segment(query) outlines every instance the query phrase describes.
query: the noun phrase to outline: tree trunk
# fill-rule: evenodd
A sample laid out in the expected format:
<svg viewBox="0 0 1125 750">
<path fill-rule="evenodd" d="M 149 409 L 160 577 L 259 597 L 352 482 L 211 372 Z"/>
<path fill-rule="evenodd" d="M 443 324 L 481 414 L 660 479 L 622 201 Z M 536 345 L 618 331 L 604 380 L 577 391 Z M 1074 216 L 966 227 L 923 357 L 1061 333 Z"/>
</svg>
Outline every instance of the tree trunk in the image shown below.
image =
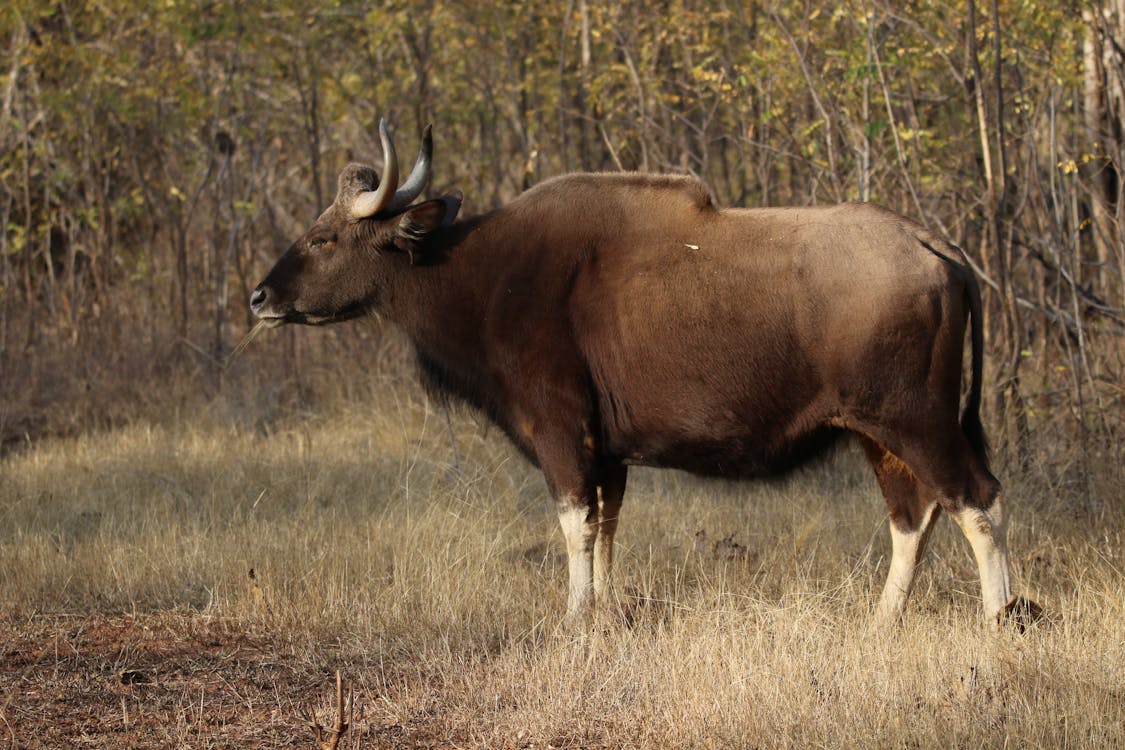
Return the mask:
<svg viewBox="0 0 1125 750">
<path fill-rule="evenodd" d="M 1093 156 L 1093 172 L 1090 176 L 1091 245 L 1095 262 L 1092 273 L 1096 287 L 1108 295 L 1119 280 L 1123 284 L 1115 300 L 1120 306 L 1125 295 L 1125 253 L 1123 249 L 1120 221 L 1123 211 L 1121 189 L 1123 160 L 1125 156 L 1125 49 L 1125 0 L 1107 0 L 1098 7 L 1085 10 L 1086 31 L 1083 48 L 1084 68 L 1084 116 L 1086 131 L 1084 150 Z M 1111 280 L 1111 270 L 1116 265 L 1120 278 Z"/>
</svg>

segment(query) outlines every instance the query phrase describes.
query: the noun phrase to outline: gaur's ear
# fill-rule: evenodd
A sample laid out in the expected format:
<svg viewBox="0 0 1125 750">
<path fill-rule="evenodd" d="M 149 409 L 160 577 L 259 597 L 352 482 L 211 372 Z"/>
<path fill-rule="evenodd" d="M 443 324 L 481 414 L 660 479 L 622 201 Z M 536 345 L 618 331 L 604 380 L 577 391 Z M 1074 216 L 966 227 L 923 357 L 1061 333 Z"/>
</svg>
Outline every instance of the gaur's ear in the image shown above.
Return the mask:
<svg viewBox="0 0 1125 750">
<path fill-rule="evenodd" d="M 456 191 L 448 195 L 421 203 L 406 210 L 399 216 L 394 242 L 397 247 L 410 253 L 413 261 L 415 251 L 427 235 L 440 227 L 452 224 L 461 206 L 462 197 L 460 192 Z"/>
<path fill-rule="evenodd" d="M 463 195 L 460 190 L 455 190 L 439 199 L 446 204 L 446 213 L 443 222 L 443 226 L 448 226 L 454 222 L 462 204 L 463 199 Z"/>
</svg>

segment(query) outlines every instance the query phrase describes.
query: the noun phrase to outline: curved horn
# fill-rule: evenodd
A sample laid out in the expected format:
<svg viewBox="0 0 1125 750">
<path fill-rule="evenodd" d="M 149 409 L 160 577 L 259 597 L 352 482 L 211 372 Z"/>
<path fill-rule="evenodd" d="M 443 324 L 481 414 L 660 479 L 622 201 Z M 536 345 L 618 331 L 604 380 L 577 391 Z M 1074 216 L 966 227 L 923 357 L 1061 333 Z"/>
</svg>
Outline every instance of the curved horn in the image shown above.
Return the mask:
<svg viewBox="0 0 1125 750">
<path fill-rule="evenodd" d="M 422 191 L 430 179 L 432 171 L 431 159 L 432 155 L 432 125 L 428 124 L 424 131 L 418 157 L 415 165 L 407 179 L 399 188 L 385 209 L 389 211 L 405 207 L 414 201 Z"/>
<path fill-rule="evenodd" d="M 387 132 L 385 120 L 380 119 L 379 131 L 384 157 L 384 168 L 382 177 L 376 190 L 362 192 L 357 195 L 350 208 L 351 219 L 356 220 L 371 217 L 383 210 L 392 199 L 398 182 L 398 166 L 396 153 L 393 144 Z"/>
</svg>

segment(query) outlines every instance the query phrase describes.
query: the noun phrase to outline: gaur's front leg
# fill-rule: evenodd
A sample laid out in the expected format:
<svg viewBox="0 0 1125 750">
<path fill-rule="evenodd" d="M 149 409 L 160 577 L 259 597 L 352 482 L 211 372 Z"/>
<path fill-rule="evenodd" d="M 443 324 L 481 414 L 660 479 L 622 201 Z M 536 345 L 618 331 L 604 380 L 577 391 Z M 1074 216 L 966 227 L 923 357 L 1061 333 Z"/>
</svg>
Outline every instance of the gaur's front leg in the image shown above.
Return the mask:
<svg viewBox="0 0 1125 750">
<path fill-rule="evenodd" d="M 546 425 L 534 435 L 535 453 L 554 501 L 567 548 L 569 579 L 567 618 L 572 620 L 583 618 L 593 612 L 595 601 L 595 549 L 599 535 L 598 475 L 594 439 L 587 422 L 583 421 L 578 429 L 568 430 L 557 423 Z M 610 512 L 612 517 L 602 541 L 611 544 L 617 515 L 611 496 Z M 608 545 L 606 556 L 598 567 L 603 579 L 608 570 Z"/>
<path fill-rule="evenodd" d="M 626 485 L 627 467 L 616 461 L 602 462 L 598 475 L 598 492 L 599 496 L 597 526 L 597 534 L 594 552 L 593 582 L 596 601 L 604 613 L 608 598 L 612 565 L 614 539 Z"/>
</svg>

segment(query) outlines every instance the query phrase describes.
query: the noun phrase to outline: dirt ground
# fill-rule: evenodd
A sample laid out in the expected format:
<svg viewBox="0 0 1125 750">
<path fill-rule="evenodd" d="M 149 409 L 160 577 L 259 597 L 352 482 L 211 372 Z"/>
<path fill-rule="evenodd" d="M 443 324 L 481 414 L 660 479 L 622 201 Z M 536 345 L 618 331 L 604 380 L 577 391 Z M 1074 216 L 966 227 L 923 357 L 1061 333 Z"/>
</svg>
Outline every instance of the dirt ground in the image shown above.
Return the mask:
<svg viewBox="0 0 1125 750">
<path fill-rule="evenodd" d="M 22 748 L 317 747 L 314 721 L 326 730 L 336 725 L 334 673 L 301 657 L 293 647 L 263 634 L 251 633 L 231 622 L 190 611 L 152 614 L 43 615 L 28 619 L 0 618 L 0 728 L 6 736 L 0 746 Z M 424 707 L 414 716 L 403 716 L 388 694 L 407 682 L 376 666 L 351 672 L 343 665 L 345 689 L 353 695 L 354 713 L 340 748 L 442 748 L 461 744 L 443 735 L 440 718 Z"/>
</svg>

